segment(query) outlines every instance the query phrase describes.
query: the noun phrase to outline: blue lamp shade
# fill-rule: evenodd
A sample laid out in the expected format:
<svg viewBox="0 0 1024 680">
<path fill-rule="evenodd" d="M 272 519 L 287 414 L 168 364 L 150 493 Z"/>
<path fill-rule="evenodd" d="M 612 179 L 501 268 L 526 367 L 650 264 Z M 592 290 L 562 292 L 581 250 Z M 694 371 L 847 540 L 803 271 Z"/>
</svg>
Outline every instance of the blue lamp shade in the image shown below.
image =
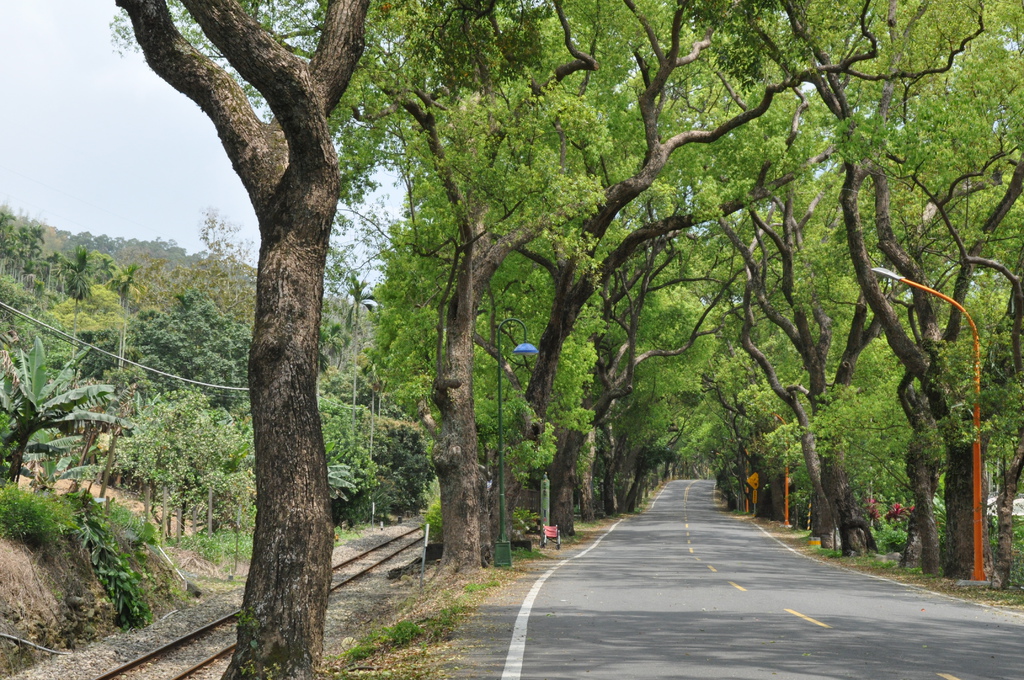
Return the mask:
<svg viewBox="0 0 1024 680">
<path fill-rule="evenodd" d="M 529 343 L 524 342 L 516 346 L 513 350 L 513 354 L 518 355 L 535 355 L 539 353 L 539 350 L 533 345 Z"/>
</svg>

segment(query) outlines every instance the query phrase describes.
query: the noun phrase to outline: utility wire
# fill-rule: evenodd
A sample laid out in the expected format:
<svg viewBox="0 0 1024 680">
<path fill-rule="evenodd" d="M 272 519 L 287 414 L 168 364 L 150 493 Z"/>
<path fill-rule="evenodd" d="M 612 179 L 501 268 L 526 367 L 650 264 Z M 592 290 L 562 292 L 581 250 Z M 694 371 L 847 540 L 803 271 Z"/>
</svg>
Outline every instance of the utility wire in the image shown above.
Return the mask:
<svg viewBox="0 0 1024 680">
<path fill-rule="evenodd" d="M 228 386 L 212 384 L 189 379 L 161 371 L 138 363 L 110 352 L 70 335 L 0 301 L 0 307 L 7 310 L 32 322 L 65 340 L 93 350 L 107 356 L 156 374 L 198 386 L 224 390 L 248 392 L 250 388 Z"/>
</svg>

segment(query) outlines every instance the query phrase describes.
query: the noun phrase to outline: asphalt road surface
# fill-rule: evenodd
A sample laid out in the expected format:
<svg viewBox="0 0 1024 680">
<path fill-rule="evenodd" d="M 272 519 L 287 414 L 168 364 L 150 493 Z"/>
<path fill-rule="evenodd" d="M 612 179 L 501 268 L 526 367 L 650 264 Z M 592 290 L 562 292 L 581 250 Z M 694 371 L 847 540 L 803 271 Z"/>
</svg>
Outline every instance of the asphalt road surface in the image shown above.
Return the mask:
<svg viewBox="0 0 1024 680">
<path fill-rule="evenodd" d="M 798 555 L 752 526 L 714 508 L 712 481 L 676 481 L 669 484 L 645 514 L 620 523 L 594 546 L 542 575 L 532 587 L 516 617 L 501 680 L 548 679 L 622 680 L 629 678 L 767 678 L 808 680 L 813 678 L 987 680 L 1024 678 L 1024 617 L 935 595 L 910 587 L 824 565 Z"/>
</svg>

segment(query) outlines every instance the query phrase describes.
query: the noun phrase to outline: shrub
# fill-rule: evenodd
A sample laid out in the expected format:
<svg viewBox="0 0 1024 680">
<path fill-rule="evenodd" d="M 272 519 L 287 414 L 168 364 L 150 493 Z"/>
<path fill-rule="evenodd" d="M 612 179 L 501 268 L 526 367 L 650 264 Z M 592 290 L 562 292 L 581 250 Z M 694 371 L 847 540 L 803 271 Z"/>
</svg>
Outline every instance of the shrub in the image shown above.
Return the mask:
<svg viewBox="0 0 1024 680">
<path fill-rule="evenodd" d="M 67 503 L 60 497 L 39 495 L 20 489 L 12 484 L 0 487 L 0 536 L 37 546 L 53 540 L 74 527 L 72 512 Z"/>
<path fill-rule="evenodd" d="M 85 548 L 89 551 L 94 572 L 104 587 L 117 613 L 117 624 L 124 629 L 138 627 L 148 624 L 152 619 L 152 613 L 144 599 L 141 585 L 142 575 L 132 569 L 128 556 L 124 554 L 110 526 L 88 492 L 83 492 L 76 497 L 79 524 L 77 532 Z"/>
<path fill-rule="evenodd" d="M 431 536 L 435 537 L 435 542 L 439 542 L 443 534 L 442 516 L 440 499 L 438 498 L 431 502 L 424 517 L 424 523 L 430 525 L 430 530 Z"/>
<path fill-rule="evenodd" d="M 900 552 L 905 548 L 908 534 L 905 526 L 899 523 L 883 523 L 879 528 L 874 531 L 874 537 L 880 553 Z"/>
</svg>

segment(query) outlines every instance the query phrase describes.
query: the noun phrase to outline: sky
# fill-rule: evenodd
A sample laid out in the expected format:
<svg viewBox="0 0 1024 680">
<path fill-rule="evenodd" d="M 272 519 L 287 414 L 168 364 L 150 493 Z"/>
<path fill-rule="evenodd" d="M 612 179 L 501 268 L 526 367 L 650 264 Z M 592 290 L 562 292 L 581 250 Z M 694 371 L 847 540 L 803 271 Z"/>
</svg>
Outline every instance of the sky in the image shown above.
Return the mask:
<svg viewBox="0 0 1024 680">
<path fill-rule="evenodd" d="M 232 169 L 211 122 L 198 107 L 151 72 L 138 51 L 119 55 L 113 44 L 110 24 L 117 11 L 113 0 L 0 0 L 0 25 L 6 27 L 0 45 L 0 201 L 15 211 L 64 230 L 146 240 L 174 240 L 191 253 L 203 249 L 198 234 L 204 211 L 211 208 L 241 227 L 240 238 L 259 244 L 257 219 L 240 181 Z"/>
</svg>

